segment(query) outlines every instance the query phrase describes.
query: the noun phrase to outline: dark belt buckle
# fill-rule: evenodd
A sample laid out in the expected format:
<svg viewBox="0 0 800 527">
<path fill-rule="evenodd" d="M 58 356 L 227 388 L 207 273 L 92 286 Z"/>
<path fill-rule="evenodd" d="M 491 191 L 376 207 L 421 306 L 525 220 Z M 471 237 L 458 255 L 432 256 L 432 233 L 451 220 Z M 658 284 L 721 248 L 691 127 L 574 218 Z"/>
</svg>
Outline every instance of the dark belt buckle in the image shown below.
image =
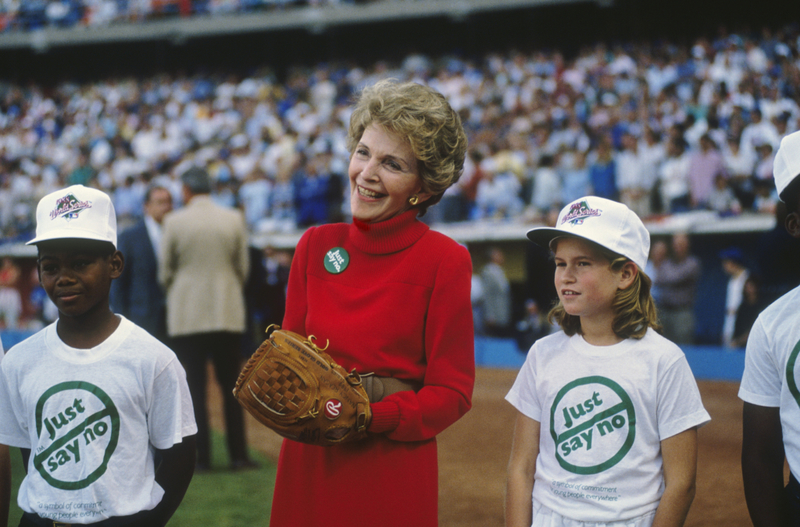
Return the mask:
<svg viewBox="0 0 800 527">
<path fill-rule="evenodd" d="M 53 527 L 72 527 L 73 524 L 69 523 L 59 522 L 57 521 L 53 521 Z"/>
</svg>

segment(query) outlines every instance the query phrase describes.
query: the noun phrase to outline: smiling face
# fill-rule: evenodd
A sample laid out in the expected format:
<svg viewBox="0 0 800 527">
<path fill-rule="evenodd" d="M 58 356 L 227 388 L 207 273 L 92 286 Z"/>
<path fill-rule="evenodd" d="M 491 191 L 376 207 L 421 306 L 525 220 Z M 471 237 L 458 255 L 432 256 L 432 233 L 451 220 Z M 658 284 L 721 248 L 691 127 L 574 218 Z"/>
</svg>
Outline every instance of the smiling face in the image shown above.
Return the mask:
<svg viewBox="0 0 800 527">
<path fill-rule="evenodd" d="M 581 326 L 585 328 L 591 325 L 602 327 L 607 324 L 609 331 L 615 314 L 612 306 L 617 290 L 625 287 L 624 272 L 614 272 L 611 268 L 611 262 L 592 244 L 576 237 L 562 237 L 555 242 L 555 285 L 559 299 L 567 313 L 581 318 Z"/>
<path fill-rule="evenodd" d="M 408 200 L 416 194 L 422 203 L 431 196 L 421 191 L 422 186 L 416 158 L 409 143 L 400 136 L 372 123 L 366 128 L 351 157 L 349 168 L 350 190 L 350 203 L 353 217 L 363 222 L 374 223 L 391 219 L 412 207 Z"/>
<path fill-rule="evenodd" d="M 123 266 L 123 260 L 118 250 L 110 255 L 104 255 L 94 250 L 77 250 L 59 241 L 39 243 L 39 253 L 38 268 L 40 281 L 47 294 L 57 307 L 61 318 L 79 318 L 102 310 L 109 311 L 108 300 L 111 281 L 120 276 Z"/>
</svg>

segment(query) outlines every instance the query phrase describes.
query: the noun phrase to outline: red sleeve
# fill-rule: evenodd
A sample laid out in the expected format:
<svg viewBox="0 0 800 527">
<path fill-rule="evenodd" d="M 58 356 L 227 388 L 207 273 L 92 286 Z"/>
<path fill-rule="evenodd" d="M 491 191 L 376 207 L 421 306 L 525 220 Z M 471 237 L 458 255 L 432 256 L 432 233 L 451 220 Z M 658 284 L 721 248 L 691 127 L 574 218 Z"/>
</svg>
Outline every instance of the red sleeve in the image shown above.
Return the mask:
<svg viewBox="0 0 800 527">
<path fill-rule="evenodd" d="M 427 362 L 423 388 L 418 392 L 399 392 L 372 406 L 373 416 L 370 432 L 385 432 L 390 439 L 402 441 L 417 441 L 432 438 L 463 416 L 470 408 L 475 375 L 473 322 L 470 298 L 472 267 L 468 251 L 460 245 L 452 244 L 450 250 L 441 258 L 424 325 L 425 345 Z"/>
</svg>

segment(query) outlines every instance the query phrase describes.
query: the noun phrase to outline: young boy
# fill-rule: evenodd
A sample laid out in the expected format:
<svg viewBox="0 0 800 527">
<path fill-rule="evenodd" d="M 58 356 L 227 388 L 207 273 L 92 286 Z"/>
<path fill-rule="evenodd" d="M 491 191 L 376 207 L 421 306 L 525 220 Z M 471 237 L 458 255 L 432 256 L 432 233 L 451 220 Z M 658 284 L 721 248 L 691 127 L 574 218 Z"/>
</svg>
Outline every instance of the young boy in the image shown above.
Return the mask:
<svg viewBox="0 0 800 527">
<path fill-rule="evenodd" d="M 796 479 L 800 473 L 800 365 L 797 359 L 800 352 L 800 286 L 778 299 L 758 316 L 747 341 L 745 367 L 738 396 L 744 401 L 742 464 L 746 500 L 752 521 L 757 526 L 776 525 L 795 525 L 800 523 L 800 485 Z M 786 204 L 788 212 L 784 225 L 789 234 L 800 240 L 800 131 L 783 137 L 774 162 L 774 179 L 779 197 Z M 784 488 L 784 457 L 788 462 L 791 473 L 788 485 Z"/>
<path fill-rule="evenodd" d="M 24 513 L 19 527 L 71 525 L 163 527 L 180 504 L 194 472 L 196 426 L 184 370 L 171 350 L 136 325 L 109 309 L 110 284 L 122 273 L 125 258 L 117 249 L 115 209 L 106 193 L 78 185 L 46 195 L 38 204 L 36 236 L 30 243 L 38 247 L 38 270 L 41 284 L 60 312 L 57 321 L 8 351 L 0 366 L 0 443 L 21 448 L 27 471 L 19 490 L 18 502 Z"/>
</svg>

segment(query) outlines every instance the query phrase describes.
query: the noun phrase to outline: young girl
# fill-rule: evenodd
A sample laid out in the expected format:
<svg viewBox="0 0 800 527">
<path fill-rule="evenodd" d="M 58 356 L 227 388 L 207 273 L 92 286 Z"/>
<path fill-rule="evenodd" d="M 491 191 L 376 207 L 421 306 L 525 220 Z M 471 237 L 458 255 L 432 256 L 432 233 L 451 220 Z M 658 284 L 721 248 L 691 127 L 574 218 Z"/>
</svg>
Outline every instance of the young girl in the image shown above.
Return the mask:
<svg viewBox="0 0 800 527">
<path fill-rule="evenodd" d="M 560 212 L 555 228 L 536 228 L 527 233 L 532 242 L 551 248 L 556 258 L 555 284 L 559 299 L 549 318 L 564 330 L 536 341 L 528 354 L 527 359 L 506 399 L 519 410 L 508 469 L 506 527 L 605 526 L 682 526 L 694 496 L 696 468 L 696 428 L 710 420 L 685 357 L 677 346 L 658 334 L 656 309 L 650 293 L 651 281 L 644 273 L 650 242 L 647 230 L 639 218 L 625 205 L 590 195 L 572 202 Z"/>
</svg>

